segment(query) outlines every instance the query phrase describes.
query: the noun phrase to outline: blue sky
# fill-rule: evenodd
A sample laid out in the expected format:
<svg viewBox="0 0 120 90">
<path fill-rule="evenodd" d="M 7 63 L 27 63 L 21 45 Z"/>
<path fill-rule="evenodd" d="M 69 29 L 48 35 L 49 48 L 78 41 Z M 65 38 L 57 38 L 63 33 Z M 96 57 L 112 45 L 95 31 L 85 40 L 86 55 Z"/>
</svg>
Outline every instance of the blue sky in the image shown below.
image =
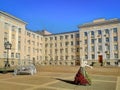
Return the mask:
<svg viewBox="0 0 120 90">
<path fill-rule="evenodd" d="M 47 29 L 49 32 L 56 33 L 78 30 L 77 25 L 82 24 L 89 22 L 90 22 L 95 19 L 102 18 L 110 19 L 111 18 L 120 18 L 120 0 L 0 0 L 0 10 L 4 11 L 17 17 L 28 23 L 29 24 L 25 27 L 33 31 L 38 30 Z"/>
</svg>

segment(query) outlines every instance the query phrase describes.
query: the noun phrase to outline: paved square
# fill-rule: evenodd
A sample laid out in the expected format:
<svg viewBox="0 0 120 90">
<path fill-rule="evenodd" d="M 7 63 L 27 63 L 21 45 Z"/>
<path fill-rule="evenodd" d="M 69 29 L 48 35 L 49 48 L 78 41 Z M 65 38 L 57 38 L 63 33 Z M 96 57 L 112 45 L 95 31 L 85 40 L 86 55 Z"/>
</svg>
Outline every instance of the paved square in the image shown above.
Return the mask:
<svg viewBox="0 0 120 90">
<path fill-rule="evenodd" d="M 42 71 L 42 68 L 40 72 L 40 69 L 39 71 L 36 75 L 30 76 L 32 75 L 21 75 L 13 76 L 13 75 L 9 73 L 10 74 L 0 74 L 0 90 L 119 90 L 119 86 L 118 86 L 120 81 L 118 80 L 119 76 L 118 74 L 118 76 L 114 75 L 105 75 L 101 74 L 100 76 L 100 74 L 96 72 L 96 75 L 95 72 L 89 73 L 92 71 L 88 70 L 89 74 L 92 80 L 92 85 L 90 86 L 86 86 L 76 85 L 73 83 L 74 77 L 76 73 L 72 72 L 62 72 L 63 68 L 59 73 L 59 71 L 55 71 L 55 68 L 53 73 L 53 71 L 47 72 L 48 69 L 45 70 L 47 71 Z M 119 68 L 118 71 L 116 71 L 119 75 Z M 72 71 L 72 68 L 66 69 L 70 70 L 71 69 Z M 95 71 L 94 68 L 93 71 Z M 77 67 L 76 70 L 78 69 Z M 98 69 L 97 71 L 99 71 Z"/>
</svg>

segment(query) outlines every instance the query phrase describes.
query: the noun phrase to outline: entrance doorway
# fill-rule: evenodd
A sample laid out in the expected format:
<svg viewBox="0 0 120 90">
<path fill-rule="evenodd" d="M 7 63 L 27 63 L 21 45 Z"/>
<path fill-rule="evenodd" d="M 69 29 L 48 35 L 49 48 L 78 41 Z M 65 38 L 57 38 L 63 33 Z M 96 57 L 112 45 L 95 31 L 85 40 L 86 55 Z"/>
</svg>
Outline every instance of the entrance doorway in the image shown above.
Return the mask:
<svg viewBox="0 0 120 90">
<path fill-rule="evenodd" d="M 103 56 L 102 55 L 98 55 L 98 61 L 99 63 L 103 63 Z"/>
</svg>

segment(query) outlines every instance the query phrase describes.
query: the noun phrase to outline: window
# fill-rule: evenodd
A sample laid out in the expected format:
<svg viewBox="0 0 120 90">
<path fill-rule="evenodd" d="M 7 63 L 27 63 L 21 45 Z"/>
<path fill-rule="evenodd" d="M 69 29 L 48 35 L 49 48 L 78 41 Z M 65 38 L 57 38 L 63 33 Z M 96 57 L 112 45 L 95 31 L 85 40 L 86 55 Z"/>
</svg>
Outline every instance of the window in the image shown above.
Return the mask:
<svg viewBox="0 0 120 90">
<path fill-rule="evenodd" d="M 114 50 L 118 50 L 118 45 L 114 45 Z"/>
<path fill-rule="evenodd" d="M 64 52 L 63 51 L 63 49 L 60 49 L 60 53 Z"/>
<path fill-rule="evenodd" d="M 57 37 L 55 35 L 55 40 L 57 40 Z"/>
<path fill-rule="evenodd" d="M 116 33 L 117 33 L 117 28 L 113 28 L 113 32 Z"/>
<path fill-rule="evenodd" d="M 8 38 L 8 33 L 6 32 L 4 32 L 4 37 L 7 38 Z"/>
<path fill-rule="evenodd" d="M 74 57 L 75 56 L 71 55 L 71 59 L 74 59 Z"/>
<path fill-rule="evenodd" d="M 65 39 L 68 39 L 68 35 L 65 35 Z"/>
<path fill-rule="evenodd" d="M 79 41 L 76 41 L 76 45 L 79 45 Z"/>
<path fill-rule="evenodd" d="M 68 48 L 65 48 L 65 52 L 68 53 Z"/>
<path fill-rule="evenodd" d="M 65 42 L 65 45 L 68 46 L 69 42 Z"/>
<path fill-rule="evenodd" d="M 50 47 L 54 46 L 52 45 L 54 44 L 50 43 Z"/>
<path fill-rule="evenodd" d="M 56 55 L 58 50 L 56 49 L 55 49 L 55 50 Z"/>
<path fill-rule="evenodd" d="M 84 36 L 87 36 L 87 32 L 84 32 Z"/>
<path fill-rule="evenodd" d="M 106 38 L 106 42 L 109 42 L 109 38 Z"/>
<path fill-rule="evenodd" d="M 46 41 L 49 39 L 45 38 L 45 42 Z"/>
<path fill-rule="evenodd" d="M 99 51 L 102 51 L 102 45 L 99 45 L 98 48 Z"/>
<path fill-rule="evenodd" d="M 85 42 L 86 45 L 87 43 L 87 39 L 83 42 Z"/>
<path fill-rule="evenodd" d="M 28 47 L 28 51 L 30 54 L 30 47 Z"/>
<path fill-rule="evenodd" d="M 79 52 L 79 48 L 78 49 L 77 47 L 76 52 Z"/>
<path fill-rule="evenodd" d="M 98 38 L 98 43 L 102 43 L 102 39 L 100 38 Z"/>
<path fill-rule="evenodd" d="M 16 27 L 14 26 L 12 26 L 12 31 L 15 31 Z"/>
<path fill-rule="evenodd" d="M 21 41 L 21 36 L 18 36 L 18 41 Z"/>
<path fill-rule="evenodd" d="M 73 48 L 71 48 L 71 52 L 74 52 L 75 49 Z"/>
<path fill-rule="evenodd" d="M 27 36 L 31 37 L 30 36 L 32 35 L 28 32 L 27 31 Z"/>
<path fill-rule="evenodd" d="M 89 51 L 88 50 L 87 46 L 86 48 L 85 46 L 85 52 Z"/>
<path fill-rule="evenodd" d="M 49 57 L 45 56 L 45 60 L 48 60 L 48 58 Z"/>
<path fill-rule="evenodd" d="M 14 58 L 14 53 L 11 53 L 11 58 Z"/>
<path fill-rule="evenodd" d="M 93 54 L 91 55 L 92 59 L 95 59 L 95 55 Z"/>
<path fill-rule="evenodd" d="M 60 36 L 60 40 L 63 40 L 63 36 Z"/>
<path fill-rule="evenodd" d="M 88 55 L 85 55 L 85 59 L 88 59 Z"/>
<path fill-rule="evenodd" d="M 15 39 L 15 35 L 13 33 L 12 35 L 12 39 Z"/>
<path fill-rule="evenodd" d="M 20 59 L 20 53 L 16 53 L 16 58 Z"/>
<path fill-rule="evenodd" d="M 118 54 L 116 53 L 114 53 L 114 58 L 118 58 Z"/>
<path fill-rule="evenodd" d="M 79 55 L 76 55 L 76 59 L 79 60 L 80 56 L 79 58 Z"/>
<path fill-rule="evenodd" d="M 35 38 L 35 34 L 31 34 L 33 35 L 33 38 Z"/>
<path fill-rule="evenodd" d="M 94 46 L 91 46 L 91 51 L 94 52 L 95 48 L 94 50 Z"/>
<path fill-rule="evenodd" d="M 26 41 L 28 42 L 28 44 L 32 43 L 29 41 L 31 40 Z"/>
<path fill-rule="evenodd" d="M 18 33 L 21 33 L 21 28 L 18 28 Z"/>
<path fill-rule="evenodd" d="M 4 27 L 7 31 L 9 28 L 9 24 L 7 23 L 6 24 L 5 22 Z"/>
<path fill-rule="evenodd" d="M 91 44 L 94 44 L 94 39 L 91 39 Z"/>
<path fill-rule="evenodd" d="M 4 52 L 4 58 L 8 57 L 7 56 L 7 52 Z"/>
<path fill-rule="evenodd" d="M 62 56 L 60 56 L 60 60 L 63 60 L 64 57 Z"/>
<path fill-rule="evenodd" d="M 60 46 L 62 47 L 62 42 L 60 42 Z"/>
<path fill-rule="evenodd" d="M 71 38 L 73 38 L 73 34 L 71 34 Z"/>
<path fill-rule="evenodd" d="M 39 36 L 37 36 L 37 40 L 39 40 Z"/>
<path fill-rule="evenodd" d="M 115 43 L 118 39 L 118 37 L 115 36 L 114 39 Z"/>
<path fill-rule="evenodd" d="M 105 29 L 105 33 L 108 34 L 109 34 L 109 29 Z"/>
<path fill-rule="evenodd" d="M 101 30 L 98 30 L 98 35 L 101 35 L 102 34 Z"/>
<path fill-rule="evenodd" d="M 76 38 L 79 38 L 79 34 L 76 34 Z"/>
<path fill-rule="evenodd" d="M 91 31 L 91 35 L 94 36 L 94 31 Z"/>
<path fill-rule="evenodd" d="M 106 47 L 106 50 L 110 50 L 110 46 L 108 44 Z"/>
<path fill-rule="evenodd" d="M 22 42 L 18 41 L 18 50 L 21 50 L 21 43 Z"/>
<path fill-rule="evenodd" d="M 33 48 L 33 53 L 35 53 L 35 48 Z"/>
<path fill-rule="evenodd" d="M 73 45 L 73 41 L 71 41 L 71 45 Z"/>
<path fill-rule="evenodd" d="M 68 56 L 66 56 L 66 59 L 68 59 Z"/>
<path fill-rule="evenodd" d="M 50 40 L 53 40 L 53 37 L 50 37 Z"/>
<path fill-rule="evenodd" d="M 110 54 L 106 54 L 106 58 L 109 59 L 110 58 Z"/>
</svg>

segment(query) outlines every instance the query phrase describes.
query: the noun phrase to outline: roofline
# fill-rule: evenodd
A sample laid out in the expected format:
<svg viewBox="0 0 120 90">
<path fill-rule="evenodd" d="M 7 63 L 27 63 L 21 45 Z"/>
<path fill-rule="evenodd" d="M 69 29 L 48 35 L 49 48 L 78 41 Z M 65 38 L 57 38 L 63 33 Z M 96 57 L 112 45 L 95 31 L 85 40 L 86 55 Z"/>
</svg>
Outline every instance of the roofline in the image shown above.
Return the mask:
<svg viewBox="0 0 120 90">
<path fill-rule="evenodd" d="M 90 27 L 95 26 L 108 24 L 116 23 L 120 23 L 120 19 L 116 18 L 114 19 L 107 20 L 100 22 L 95 22 L 87 23 L 82 25 L 78 25 L 78 28 Z"/>
<path fill-rule="evenodd" d="M 27 24 L 27 23 L 20 19 L 15 17 L 16 16 L 14 16 L 2 11 L 0 11 L 0 14 L 2 14 L 14 19 L 25 24 Z"/>
<path fill-rule="evenodd" d="M 46 35 L 43 36 L 50 36 L 55 35 L 66 34 L 70 33 L 79 32 L 79 30 L 75 30 L 77 31 L 72 31 L 66 32 L 58 33 Z"/>
</svg>

